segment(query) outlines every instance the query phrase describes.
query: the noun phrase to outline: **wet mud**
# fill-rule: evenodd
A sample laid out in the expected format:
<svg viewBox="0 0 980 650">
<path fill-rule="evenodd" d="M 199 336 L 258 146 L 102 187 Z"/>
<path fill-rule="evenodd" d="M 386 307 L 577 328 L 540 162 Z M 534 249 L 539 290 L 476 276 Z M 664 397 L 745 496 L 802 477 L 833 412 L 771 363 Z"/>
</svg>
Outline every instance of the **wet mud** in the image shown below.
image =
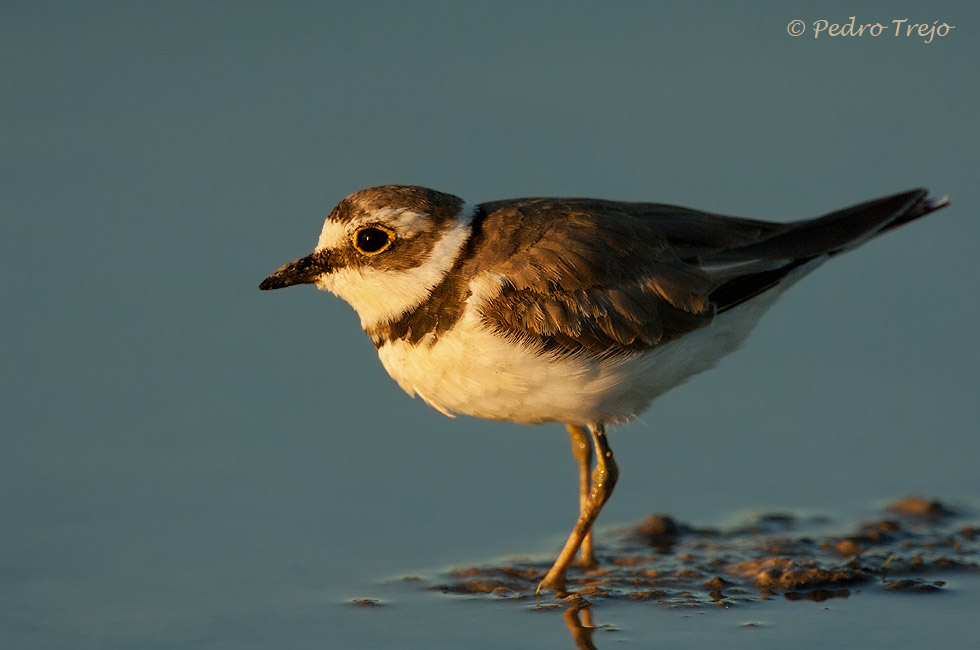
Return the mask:
<svg viewBox="0 0 980 650">
<path fill-rule="evenodd" d="M 541 597 L 543 607 L 583 607 L 602 600 L 647 601 L 669 607 L 727 606 L 776 599 L 822 601 L 871 593 L 931 594 L 942 591 L 949 576 L 965 572 L 980 576 L 980 524 L 968 522 L 968 515 L 935 500 L 912 498 L 898 501 L 885 508 L 878 517 L 842 534 L 808 532 L 834 530 L 831 520 L 783 513 L 767 513 L 726 529 L 694 527 L 664 515 L 652 515 L 634 527 L 598 533 L 596 550 L 601 568 L 586 572 L 574 568 L 568 575 L 568 595 L 560 601 Z M 551 564 L 547 561 L 513 560 L 493 566 L 457 568 L 433 580 L 414 579 L 430 589 L 448 594 L 491 599 L 536 600 L 535 589 Z"/>
</svg>

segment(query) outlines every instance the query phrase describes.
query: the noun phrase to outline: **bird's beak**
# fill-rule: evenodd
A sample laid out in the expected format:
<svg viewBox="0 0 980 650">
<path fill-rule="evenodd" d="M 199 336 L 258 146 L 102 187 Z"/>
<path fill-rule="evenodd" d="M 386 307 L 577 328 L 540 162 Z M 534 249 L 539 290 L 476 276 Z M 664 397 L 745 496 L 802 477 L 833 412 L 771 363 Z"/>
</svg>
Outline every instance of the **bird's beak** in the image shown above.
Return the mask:
<svg viewBox="0 0 980 650">
<path fill-rule="evenodd" d="M 321 275 L 330 271 L 330 267 L 325 255 L 321 252 L 316 252 L 286 265 L 268 277 L 259 285 L 259 289 L 264 290 L 277 289 L 299 284 L 314 284 Z"/>
</svg>

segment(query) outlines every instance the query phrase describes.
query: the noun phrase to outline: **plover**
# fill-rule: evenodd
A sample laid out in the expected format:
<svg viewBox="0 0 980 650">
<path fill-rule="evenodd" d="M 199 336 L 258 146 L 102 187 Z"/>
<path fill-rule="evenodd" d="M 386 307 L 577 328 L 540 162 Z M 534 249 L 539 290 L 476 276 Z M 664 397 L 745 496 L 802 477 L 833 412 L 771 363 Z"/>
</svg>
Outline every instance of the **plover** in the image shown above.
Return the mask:
<svg viewBox="0 0 980 650">
<path fill-rule="evenodd" d="M 567 571 L 578 554 L 583 568 L 596 567 L 591 528 L 615 486 L 618 472 L 604 427 L 642 413 L 655 397 L 710 367 L 742 343 L 756 322 L 784 290 L 831 257 L 947 205 L 947 199 L 928 199 L 926 190 L 914 190 L 856 205 L 813 219 L 781 223 L 718 215 L 670 205 L 575 198 L 525 198 L 470 205 L 456 196 L 421 187 L 388 185 L 362 190 L 342 200 L 327 217 L 314 252 L 281 268 L 261 283 L 260 290 L 312 283 L 345 299 L 356 311 L 386 370 L 409 395 L 417 395 L 447 416 L 457 413 L 522 423 L 558 422 L 567 425 L 579 471 L 580 514 L 569 538 L 538 588 L 565 593 Z"/>
</svg>

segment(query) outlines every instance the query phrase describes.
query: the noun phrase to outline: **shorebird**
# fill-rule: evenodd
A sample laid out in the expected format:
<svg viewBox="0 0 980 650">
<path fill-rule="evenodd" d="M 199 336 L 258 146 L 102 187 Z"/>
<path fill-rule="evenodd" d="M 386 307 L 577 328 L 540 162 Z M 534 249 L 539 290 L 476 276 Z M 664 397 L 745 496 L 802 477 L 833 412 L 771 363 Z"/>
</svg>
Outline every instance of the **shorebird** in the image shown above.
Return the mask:
<svg viewBox="0 0 980 650">
<path fill-rule="evenodd" d="M 655 397 L 710 367 L 741 345 L 754 325 L 785 289 L 832 257 L 947 205 L 947 199 L 929 199 L 925 190 L 913 190 L 859 204 L 817 218 L 783 223 L 723 216 L 671 205 L 574 198 L 524 198 L 469 205 L 456 196 L 417 186 L 388 185 L 361 190 L 342 200 L 327 217 L 314 252 L 277 270 L 259 285 L 264 290 L 311 283 L 344 299 L 357 311 L 363 328 L 374 343 L 385 369 L 409 395 L 417 395 L 440 412 L 524 423 L 565 423 L 579 468 L 579 517 L 561 552 L 537 588 L 566 593 L 566 574 L 578 554 L 583 568 L 597 567 L 591 532 L 597 516 L 613 491 L 619 473 L 606 435 L 606 425 L 623 422 L 644 411 Z"/>
</svg>

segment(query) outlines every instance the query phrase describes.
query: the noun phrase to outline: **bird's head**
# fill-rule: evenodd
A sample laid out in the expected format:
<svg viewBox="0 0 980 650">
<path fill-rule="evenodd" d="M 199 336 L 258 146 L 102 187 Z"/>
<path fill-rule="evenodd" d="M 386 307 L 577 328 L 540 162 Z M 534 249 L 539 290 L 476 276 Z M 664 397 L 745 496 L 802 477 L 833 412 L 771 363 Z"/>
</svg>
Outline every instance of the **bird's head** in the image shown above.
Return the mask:
<svg viewBox="0 0 980 650">
<path fill-rule="evenodd" d="M 325 220 L 317 245 L 313 253 L 284 266 L 263 281 L 258 288 L 268 290 L 300 284 L 314 284 L 343 298 L 357 310 L 364 328 L 396 317 L 421 303 L 448 272 L 469 235 L 469 218 L 473 211 L 458 197 L 421 187 L 388 185 L 366 189 L 348 196 L 336 206 Z"/>
</svg>

